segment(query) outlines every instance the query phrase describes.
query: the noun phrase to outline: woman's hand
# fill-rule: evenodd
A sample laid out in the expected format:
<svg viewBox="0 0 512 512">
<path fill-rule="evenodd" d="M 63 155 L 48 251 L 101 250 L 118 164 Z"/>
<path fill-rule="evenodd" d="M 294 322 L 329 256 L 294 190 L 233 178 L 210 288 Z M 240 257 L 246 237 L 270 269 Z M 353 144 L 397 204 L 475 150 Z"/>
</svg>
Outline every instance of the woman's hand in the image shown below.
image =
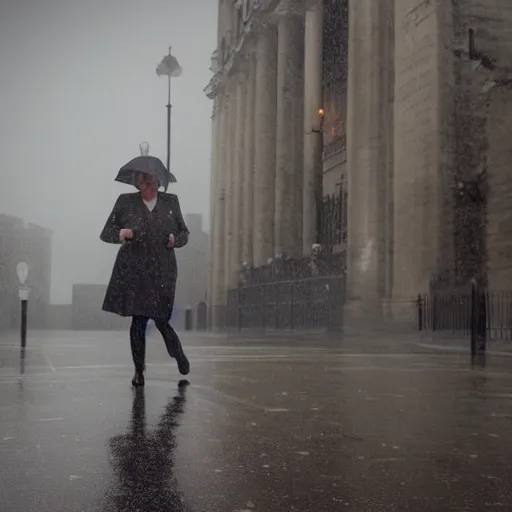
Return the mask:
<svg viewBox="0 0 512 512">
<path fill-rule="evenodd" d="M 121 242 L 124 242 L 126 240 L 131 240 L 133 237 L 133 231 L 130 229 L 121 229 L 119 233 L 119 238 Z"/>
<path fill-rule="evenodd" d="M 172 233 L 171 235 L 170 233 L 167 246 L 169 249 L 173 249 L 175 246 L 175 237 Z"/>
</svg>

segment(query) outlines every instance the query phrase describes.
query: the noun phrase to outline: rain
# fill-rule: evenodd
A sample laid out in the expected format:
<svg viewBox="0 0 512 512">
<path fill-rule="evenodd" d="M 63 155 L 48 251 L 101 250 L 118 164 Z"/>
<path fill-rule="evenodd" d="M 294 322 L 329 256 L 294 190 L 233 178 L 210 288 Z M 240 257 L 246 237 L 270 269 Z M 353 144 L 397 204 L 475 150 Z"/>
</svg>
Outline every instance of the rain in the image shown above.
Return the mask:
<svg viewBox="0 0 512 512">
<path fill-rule="evenodd" d="M 512 192 L 512 8 L 509 0 L 171 0 L 123 1 L 5 0 L 0 3 L 0 177 L 0 510 L 8 512 L 278 512 L 430 510 L 512 510 L 511 415 L 512 383 L 512 222 L 508 210 Z"/>
</svg>

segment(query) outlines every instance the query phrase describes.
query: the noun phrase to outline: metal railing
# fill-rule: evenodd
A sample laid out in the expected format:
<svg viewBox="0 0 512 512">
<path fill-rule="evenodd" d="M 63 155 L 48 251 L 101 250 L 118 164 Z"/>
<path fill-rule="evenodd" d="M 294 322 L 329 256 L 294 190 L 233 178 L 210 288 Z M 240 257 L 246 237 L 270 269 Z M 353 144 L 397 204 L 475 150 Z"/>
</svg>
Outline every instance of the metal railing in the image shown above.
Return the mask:
<svg viewBox="0 0 512 512">
<path fill-rule="evenodd" d="M 340 253 L 326 257 L 308 258 L 299 260 L 289 259 L 276 260 L 262 267 L 248 270 L 242 273 L 240 285 L 228 292 L 227 323 L 229 327 L 241 329 L 291 329 L 310 330 L 323 329 L 336 330 L 341 328 L 345 278 L 344 265 L 344 255 Z"/>
<path fill-rule="evenodd" d="M 325 196 L 323 199 L 321 216 L 320 237 L 322 245 L 329 247 L 333 247 L 339 245 L 346 244 L 347 240 L 347 195 L 341 183 L 336 194 Z"/>
<path fill-rule="evenodd" d="M 435 292 L 429 295 L 419 295 L 417 299 L 417 328 L 421 331 L 429 331 L 471 338 L 472 352 L 478 349 L 485 350 L 487 340 L 506 341 L 512 341 L 512 291 L 492 291 L 474 284 L 470 288 L 454 291 Z"/>
</svg>

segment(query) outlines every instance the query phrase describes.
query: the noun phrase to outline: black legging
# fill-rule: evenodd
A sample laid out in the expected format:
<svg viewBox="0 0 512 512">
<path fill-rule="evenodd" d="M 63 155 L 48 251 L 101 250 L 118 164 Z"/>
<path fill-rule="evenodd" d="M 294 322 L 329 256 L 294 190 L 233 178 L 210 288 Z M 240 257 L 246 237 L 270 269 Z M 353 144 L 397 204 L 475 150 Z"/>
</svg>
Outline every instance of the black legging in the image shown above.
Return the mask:
<svg viewBox="0 0 512 512">
<path fill-rule="evenodd" d="M 130 336 L 131 348 L 134 365 L 137 370 L 144 370 L 145 364 L 146 329 L 149 318 L 144 316 L 133 316 L 130 331 Z M 170 356 L 179 360 L 183 357 L 183 351 L 181 343 L 178 336 L 167 320 L 157 319 L 155 323 L 163 338 L 168 352 Z"/>
</svg>

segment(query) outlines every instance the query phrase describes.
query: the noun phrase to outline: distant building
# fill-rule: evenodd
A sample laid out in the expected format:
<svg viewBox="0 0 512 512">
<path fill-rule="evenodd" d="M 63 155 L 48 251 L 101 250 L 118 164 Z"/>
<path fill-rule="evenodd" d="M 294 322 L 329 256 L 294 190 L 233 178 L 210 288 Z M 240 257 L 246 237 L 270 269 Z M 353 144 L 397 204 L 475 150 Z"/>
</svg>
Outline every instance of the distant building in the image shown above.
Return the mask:
<svg viewBox="0 0 512 512">
<path fill-rule="evenodd" d="M 99 331 L 112 330 L 124 330 L 129 328 L 129 318 L 124 318 L 114 314 L 103 311 L 102 306 L 106 291 L 108 285 L 98 284 L 74 284 L 72 290 L 72 328 L 75 330 L 95 330 Z"/>
<path fill-rule="evenodd" d="M 0 329 L 12 328 L 19 324 L 20 316 L 20 307 L 18 295 L 18 289 L 19 285 L 16 272 L 17 262 L 24 261 L 29 265 L 29 273 L 27 283 L 30 289 L 28 316 L 29 326 L 37 328 L 45 327 L 50 299 L 52 246 L 52 231 L 34 224 L 26 224 L 21 219 L 0 213 Z"/>
<path fill-rule="evenodd" d="M 16 272 L 16 266 L 19 261 L 26 261 L 29 267 L 28 285 L 30 289 L 28 316 L 29 327 L 38 328 L 56 328 L 84 330 L 115 330 L 128 328 L 130 320 L 101 310 L 107 284 L 73 284 L 72 305 L 50 306 L 50 299 L 52 247 L 52 231 L 34 224 L 26 224 L 19 218 L 0 214 L 0 329 L 7 329 L 17 327 L 20 321 L 20 305 L 18 295 L 19 285 Z M 205 299 L 209 236 L 202 228 L 202 216 L 198 214 L 188 214 L 184 217 L 191 233 L 189 244 L 184 248 L 176 251 L 179 269 L 179 275 L 175 302 L 176 308 L 173 319 L 179 329 L 182 325 L 183 311 L 188 305 L 195 309 L 198 302 Z"/>
<path fill-rule="evenodd" d="M 201 214 L 193 213 L 185 215 L 185 221 L 190 231 L 189 243 L 183 248 L 176 251 L 178 263 L 178 279 L 175 302 L 176 310 L 178 315 L 188 306 L 195 308 L 198 302 L 205 300 L 208 270 L 209 235 L 203 230 Z"/>
<path fill-rule="evenodd" d="M 73 330 L 73 311 L 72 304 L 50 304 L 48 311 L 48 315 L 46 324 L 46 328 L 50 330 Z"/>
</svg>

